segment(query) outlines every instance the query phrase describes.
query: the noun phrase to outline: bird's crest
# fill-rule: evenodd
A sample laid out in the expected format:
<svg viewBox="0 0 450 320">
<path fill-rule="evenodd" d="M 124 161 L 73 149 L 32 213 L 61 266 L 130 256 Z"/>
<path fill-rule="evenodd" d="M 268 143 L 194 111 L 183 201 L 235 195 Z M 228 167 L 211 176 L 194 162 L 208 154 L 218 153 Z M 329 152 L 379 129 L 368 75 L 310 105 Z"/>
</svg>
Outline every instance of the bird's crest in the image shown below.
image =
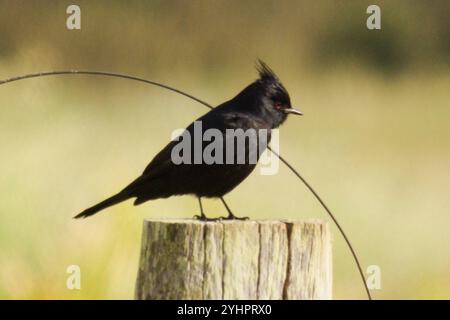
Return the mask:
<svg viewBox="0 0 450 320">
<path fill-rule="evenodd" d="M 268 65 L 259 59 L 256 67 L 260 77 L 255 83 L 262 87 L 264 89 L 265 93 L 271 96 L 278 96 L 278 100 L 283 95 L 284 99 L 289 101 L 289 95 L 276 74 L 274 72 Z"/>
<path fill-rule="evenodd" d="M 279 81 L 278 78 L 271 68 L 264 62 L 262 60 L 258 60 L 256 67 L 257 70 L 259 74 L 260 80 L 264 81 L 265 82 L 277 82 Z"/>
</svg>

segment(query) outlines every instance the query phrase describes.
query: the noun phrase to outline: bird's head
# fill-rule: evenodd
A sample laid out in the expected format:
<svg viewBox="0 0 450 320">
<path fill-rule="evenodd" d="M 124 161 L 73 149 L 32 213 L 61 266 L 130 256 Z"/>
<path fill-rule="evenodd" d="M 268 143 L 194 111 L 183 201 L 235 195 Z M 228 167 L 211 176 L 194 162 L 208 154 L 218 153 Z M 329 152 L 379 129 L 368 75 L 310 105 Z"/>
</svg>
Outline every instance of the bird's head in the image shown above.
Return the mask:
<svg viewBox="0 0 450 320">
<path fill-rule="evenodd" d="M 259 79 L 254 83 L 259 89 L 260 94 L 259 107 L 265 116 L 271 118 L 273 121 L 273 127 L 277 127 L 284 122 L 289 114 L 302 115 L 304 114 L 291 106 L 289 94 L 276 75 L 265 63 L 260 60 L 258 62 L 257 69 L 259 73 Z"/>
</svg>

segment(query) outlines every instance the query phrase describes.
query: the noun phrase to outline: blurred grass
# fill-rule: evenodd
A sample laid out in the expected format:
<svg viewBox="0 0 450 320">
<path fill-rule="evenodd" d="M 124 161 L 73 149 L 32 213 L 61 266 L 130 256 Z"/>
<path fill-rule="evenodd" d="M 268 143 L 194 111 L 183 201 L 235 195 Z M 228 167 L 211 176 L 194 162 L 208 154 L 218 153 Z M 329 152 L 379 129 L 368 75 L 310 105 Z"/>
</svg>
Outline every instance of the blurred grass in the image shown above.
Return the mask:
<svg viewBox="0 0 450 320">
<path fill-rule="evenodd" d="M 259 2 L 153 2 L 80 1 L 83 16 L 82 31 L 67 32 L 64 28 L 66 3 L 48 4 L 30 1 L 2 1 L 0 13 L 0 78 L 36 71 L 55 69 L 99 69 L 131 73 L 179 87 L 215 105 L 234 95 L 256 77 L 253 63 L 259 56 L 275 69 L 290 92 L 293 102 L 305 112 L 304 118 L 291 118 L 281 130 L 281 151 L 319 191 L 339 218 L 354 244 L 364 265 L 378 264 L 382 272 L 382 290 L 374 291 L 375 298 L 450 298 L 450 249 L 448 235 L 450 201 L 447 194 L 450 189 L 450 129 L 448 49 L 447 22 L 442 12 L 422 1 L 381 2 L 383 32 L 369 34 L 364 25 L 366 1 L 334 2 Z M 155 201 L 134 208 L 129 201 L 86 221 L 73 221 L 71 217 L 86 207 L 117 191 L 140 173 L 151 158 L 168 140 L 173 129 L 183 127 L 207 110 L 202 106 L 169 92 L 124 80 L 75 76 L 27 80 L 0 87 L 1 168 L 0 205 L 0 298 L 132 299 L 138 260 L 142 219 L 146 217 L 190 217 L 198 211 L 196 200 L 187 196 Z M 282 166 L 276 176 L 253 175 L 227 197 L 236 211 L 254 218 L 327 218 L 310 193 Z M 336 298 L 365 298 L 352 257 L 334 228 L 334 293 Z M 82 272 L 82 291 L 66 290 L 66 267 L 71 264 L 79 264 Z M 206 213 L 217 215 L 224 213 L 219 201 L 206 201 Z M 445 7 L 449 2 L 435 1 Z"/>
</svg>

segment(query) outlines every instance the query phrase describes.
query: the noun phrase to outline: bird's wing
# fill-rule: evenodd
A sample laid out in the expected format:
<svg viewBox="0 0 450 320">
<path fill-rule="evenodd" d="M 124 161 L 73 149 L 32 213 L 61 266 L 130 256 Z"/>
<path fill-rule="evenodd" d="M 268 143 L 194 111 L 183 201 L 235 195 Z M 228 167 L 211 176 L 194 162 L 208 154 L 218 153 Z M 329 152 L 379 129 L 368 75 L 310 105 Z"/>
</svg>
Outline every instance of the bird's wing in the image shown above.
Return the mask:
<svg viewBox="0 0 450 320">
<path fill-rule="evenodd" d="M 224 133 L 226 129 L 237 129 L 237 128 L 245 130 L 249 128 L 260 128 L 264 125 L 258 121 L 258 119 L 253 118 L 245 113 L 232 111 L 228 112 L 218 112 L 217 113 L 215 109 L 196 120 L 202 122 L 202 130 L 204 131 L 212 128 L 220 130 Z M 173 140 L 160 151 L 153 159 L 144 170 L 143 175 L 151 174 L 152 177 L 164 172 L 174 166 L 171 157 L 173 147 L 180 142 L 177 140 Z M 191 135 L 192 139 L 194 135 L 194 123 L 191 123 L 186 129 Z"/>
<path fill-rule="evenodd" d="M 259 126 L 252 117 L 240 112 L 220 110 L 220 108 L 216 108 L 196 120 L 202 122 L 202 127 L 203 131 L 212 128 L 218 129 L 224 133 L 226 129 L 235 129 L 240 128 L 244 130 L 248 128 L 254 128 Z M 173 140 L 166 145 L 152 160 L 147 166 L 140 177 L 139 177 L 125 188 L 128 189 L 132 189 L 148 181 L 161 176 L 174 169 L 177 165 L 174 164 L 171 157 L 173 147 L 180 142 L 176 140 Z M 192 140 L 194 135 L 194 123 L 191 123 L 186 129 L 191 134 Z"/>
<path fill-rule="evenodd" d="M 170 171 L 173 166 L 175 166 L 171 160 L 171 151 L 173 147 L 178 141 L 172 141 L 159 152 L 147 166 L 141 176 L 140 176 L 128 185 L 123 191 L 130 191 L 135 190 L 144 184 L 151 180 L 159 177 Z"/>
<path fill-rule="evenodd" d="M 151 177 L 157 176 L 165 172 L 172 166 L 174 165 L 171 159 L 171 153 L 173 148 L 179 141 L 173 140 L 162 149 L 152 160 L 147 166 L 144 171 L 142 175 L 151 175 Z"/>
</svg>

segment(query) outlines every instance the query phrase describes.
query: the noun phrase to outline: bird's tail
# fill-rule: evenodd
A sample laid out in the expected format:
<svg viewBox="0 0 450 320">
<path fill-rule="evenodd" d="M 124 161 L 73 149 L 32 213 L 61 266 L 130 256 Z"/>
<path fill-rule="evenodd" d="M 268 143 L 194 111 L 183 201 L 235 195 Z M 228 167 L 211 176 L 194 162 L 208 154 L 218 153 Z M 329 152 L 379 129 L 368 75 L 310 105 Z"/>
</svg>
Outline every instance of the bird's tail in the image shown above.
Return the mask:
<svg viewBox="0 0 450 320">
<path fill-rule="evenodd" d="M 117 194 L 89 208 L 88 208 L 79 214 L 74 217 L 74 219 L 85 218 L 95 214 L 100 211 L 106 208 L 131 198 L 130 194 L 127 192 L 121 192 Z"/>
</svg>

